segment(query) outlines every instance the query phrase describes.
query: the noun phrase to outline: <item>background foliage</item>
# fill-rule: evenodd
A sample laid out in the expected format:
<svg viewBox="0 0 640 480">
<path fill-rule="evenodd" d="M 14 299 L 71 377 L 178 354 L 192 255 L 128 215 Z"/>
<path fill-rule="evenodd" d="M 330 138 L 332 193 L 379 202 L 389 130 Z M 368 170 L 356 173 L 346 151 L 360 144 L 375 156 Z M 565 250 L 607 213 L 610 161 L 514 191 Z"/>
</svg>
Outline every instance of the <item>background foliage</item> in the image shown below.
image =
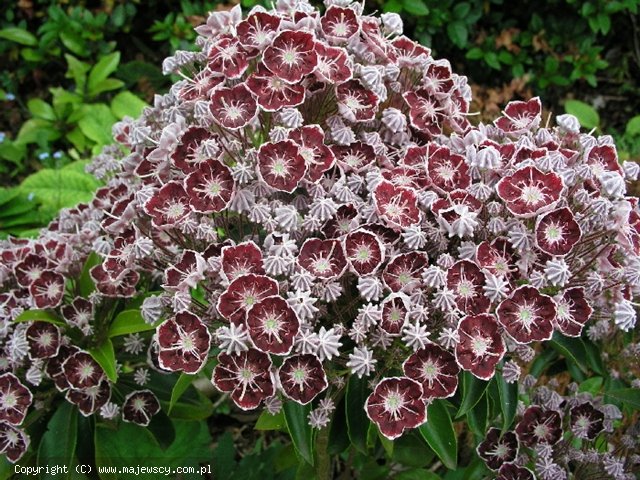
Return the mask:
<svg viewBox="0 0 640 480">
<path fill-rule="evenodd" d="M 83 170 L 90 158 L 111 142 L 111 125 L 125 116 L 135 116 L 173 81 L 160 73 L 160 61 L 177 49 L 190 49 L 195 36 L 192 27 L 203 22 L 207 11 L 230 6 L 212 1 L 143 1 L 65 2 L 42 0 L 5 1 L 0 8 L 0 223 L 0 235 L 32 235 L 61 209 L 90 199 L 100 182 Z M 640 74 L 639 0 L 576 0 L 520 1 L 517 8 L 504 0 L 370 0 L 366 9 L 400 13 L 405 19 L 405 34 L 433 48 L 435 57 L 450 59 L 454 70 L 469 77 L 483 122 L 492 120 L 509 100 L 540 95 L 555 113 L 569 112 L 577 116 L 584 127 L 615 136 L 623 160 L 640 155 L 640 87 L 636 80 Z M 215 467 L 213 478 L 230 478 L 229 471 L 242 478 L 283 479 L 310 475 L 308 463 L 298 462 L 297 454 L 313 463 L 328 460 L 313 449 L 305 411 L 288 410 L 276 416 L 232 412 L 225 403 L 212 401 L 174 374 L 166 387 L 165 402 L 176 418 L 148 430 L 133 426 L 110 432 L 87 426 L 72 408 L 61 409 L 48 420 L 33 418 L 43 432 L 65 430 L 65 443 L 72 451 L 71 463 L 84 459 L 82 432 L 94 432 L 89 442 L 107 463 L 117 457 L 121 438 L 137 445 L 136 455 L 142 460 L 159 456 L 186 457 L 181 447 L 189 438 L 189 455 L 196 464 L 208 458 Z M 506 429 L 513 423 L 518 393 L 498 378 L 484 383 L 469 375 L 464 377 L 462 393 L 448 401 L 434 402 L 429 408 L 429 424 L 393 443 L 383 439 L 365 417 L 361 406 L 370 389 L 354 377 L 338 410 L 346 419 L 347 431 L 322 431 L 314 441 L 332 455 L 336 455 L 367 479 L 386 478 L 394 471 L 397 479 L 483 479 L 487 472 L 471 448 L 498 416 Z M 610 373 L 620 366 L 605 367 L 595 346 L 586 340 L 559 338 L 533 362 L 531 373 L 539 377 L 559 375 L 566 381 L 579 381 L 583 390 L 608 395 L 609 400 L 627 410 L 640 408 L 637 390 L 627 389 Z M 61 455 L 59 443 L 43 441 L 33 465 Z M 423 468 L 437 461 L 450 471 L 442 476 Z M 469 427 L 468 438 L 458 439 L 463 423 Z M 213 363 L 201 375 L 207 382 Z M 250 7 L 259 2 L 243 0 L 243 6 Z M 293 444 L 279 432 L 289 431 Z M 620 351 L 620 346 L 609 345 L 610 352 Z M 117 331 L 112 340 L 121 341 Z"/>
</svg>

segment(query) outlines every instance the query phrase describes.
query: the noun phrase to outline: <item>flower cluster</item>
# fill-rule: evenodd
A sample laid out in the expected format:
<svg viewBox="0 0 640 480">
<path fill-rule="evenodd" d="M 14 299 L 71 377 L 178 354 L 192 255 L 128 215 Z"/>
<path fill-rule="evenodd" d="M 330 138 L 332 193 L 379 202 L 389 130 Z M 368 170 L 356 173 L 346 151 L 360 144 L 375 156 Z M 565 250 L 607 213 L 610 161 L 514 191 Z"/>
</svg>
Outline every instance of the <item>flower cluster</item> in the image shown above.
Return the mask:
<svg viewBox="0 0 640 480">
<path fill-rule="evenodd" d="M 626 162 L 620 165 L 611 138 L 581 133 L 575 117 L 559 116 L 555 126 L 543 126 L 540 100 L 511 102 L 493 125 L 469 123 L 470 88 L 445 60 L 434 60 L 429 49 L 403 36 L 401 19 L 397 14 L 363 15 L 360 3 L 329 2 L 323 14 L 304 1 L 279 0 L 271 11 L 257 6 L 243 18 L 240 7 L 212 14 L 198 30 L 200 52 L 179 52 L 164 61 L 164 70 L 183 77 L 136 121 L 129 119 L 114 127 L 116 142 L 95 159 L 91 171 L 106 182 L 91 203 L 65 212 L 35 240 L 11 240 L 0 243 L 0 292 L 1 368 L 5 372 L 0 401 L 1 450 L 14 461 L 29 443 L 19 426 L 32 399 L 25 382 L 35 386 L 51 381 L 84 415 L 98 412 L 111 419 L 121 410 L 124 420 L 147 425 L 160 406 L 151 389 L 132 392 L 120 406 L 110 401 L 111 382 L 90 352 L 102 338 L 113 313 L 135 297 L 144 320 L 157 327 L 153 338 L 130 336 L 116 354 L 148 354 L 150 369 L 197 374 L 216 352 L 212 383 L 242 409 L 277 408 L 282 398 L 307 405 L 323 393 L 322 405 L 312 412 L 312 425 L 323 426 L 346 376 L 371 377 L 372 391 L 364 407 L 385 437 L 394 438 L 425 421 L 427 402 L 455 394 L 461 369 L 487 381 L 508 351 L 528 362 L 532 355 L 531 343 L 550 339 L 554 333 L 578 337 L 588 321 L 631 329 L 636 321 L 633 299 L 640 284 L 640 212 L 637 198 L 626 196 L 625 181 L 637 178 L 638 165 Z M 518 442 L 535 434 L 525 424 L 517 433 Z M 134 372 L 139 386 L 148 382 L 147 370 Z M 48 317 L 24 316 L 29 309 L 47 310 Z M 90 268 L 87 259 L 92 251 L 101 259 Z M 525 418 L 539 419 L 547 413 L 532 411 Z M 518 378 L 514 362 L 504 366 Z M 91 282 L 88 296 L 82 283 Z"/>
<path fill-rule="evenodd" d="M 605 403 L 603 397 L 587 392 L 580 392 L 577 384 L 573 383 L 568 386 L 566 395 L 560 395 L 557 390 L 558 384 L 554 378 L 546 386 L 530 387 L 537 382 L 535 378 L 528 376 L 523 383 L 522 392 L 532 399 L 532 404 L 526 407 L 520 402 L 518 420 L 513 431 L 502 432 L 497 428 L 490 428 L 484 439 L 477 447 L 477 452 L 489 469 L 493 470 L 499 480 L 515 479 L 520 480 L 563 480 L 568 478 L 568 472 L 573 472 L 574 478 L 588 477 L 611 478 L 618 480 L 632 480 L 637 478 L 634 473 L 640 463 L 638 452 L 638 425 L 616 430 L 614 439 L 614 425 L 619 422 L 623 415 L 617 405 Z M 610 450 L 598 448 L 606 442 L 616 447 Z"/>
</svg>

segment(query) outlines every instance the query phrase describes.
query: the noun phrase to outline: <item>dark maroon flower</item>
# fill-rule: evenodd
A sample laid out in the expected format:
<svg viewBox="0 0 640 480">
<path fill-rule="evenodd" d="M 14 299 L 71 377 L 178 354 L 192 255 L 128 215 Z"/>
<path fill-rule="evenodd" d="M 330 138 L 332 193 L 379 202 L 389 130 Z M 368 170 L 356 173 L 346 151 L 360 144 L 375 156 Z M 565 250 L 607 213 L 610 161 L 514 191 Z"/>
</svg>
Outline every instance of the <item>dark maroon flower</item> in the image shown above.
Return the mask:
<svg viewBox="0 0 640 480">
<path fill-rule="evenodd" d="M 529 218 L 554 208 L 564 191 L 563 179 L 553 172 L 544 173 L 531 165 L 520 169 L 513 173 L 502 178 L 496 186 L 497 194 L 505 203 L 510 212 L 519 217 Z"/>
<path fill-rule="evenodd" d="M 514 290 L 508 298 L 501 302 L 496 311 L 498 320 L 512 338 L 519 343 L 529 343 L 533 341 L 549 340 L 553 333 L 553 325 L 556 315 L 556 305 L 551 297 L 541 294 L 536 287 L 525 285 Z"/>
<path fill-rule="evenodd" d="M 421 217 L 417 201 L 417 193 L 412 189 L 401 187 L 396 187 L 392 183 L 385 180 L 381 182 L 376 188 L 374 192 L 374 200 L 378 214 L 390 227 L 401 229 L 415 224 L 419 222 Z"/>
<path fill-rule="evenodd" d="M 320 21 L 322 30 L 326 38 L 333 42 L 338 42 L 345 43 L 359 32 L 359 27 L 358 17 L 353 9 L 349 8 L 344 8 L 333 5 L 327 9 Z"/>
<path fill-rule="evenodd" d="M 196 288 L 198 283 L 204 279 L 204 271 L 206 267 L 206 263 L 203 257 L 198 253 L 192 250 L 184 250 L 179 261 L 165 270 L 165 282 L 162 287 L 169 291 L 186 291 L 190 288 Z"/>
<path fill-rule="evenodd" d="M 469 172 L 469 168 L 463 156 L 451 152 L 448 147 L 444 146 L 430 151 L 427 162 L 427 174 L 434 188 L 441 193 L 447 193 L 459 189 L 467 189 L 471 183 L 471 178 Z"/>
<path fill-rule="evenodd" d="M 51 262 L 46 258 L 40 255 L 34 254 L 27 254 L 21 262 L 17 263 L 14 267 L 14 271 L 17 283 L 21 286 L 27 288 L 31 285 L 32 282 L 40 278 L 41 274 L 52 267 Z"/>
<path fill-rule="evenodd" d="M 495 121 L 496 126 L 505 132 L 515 134 L 520 134 L 537 127 L 541 120 L 541 115 L 542 107 L 539 97 L 535 97 L 527 101 L 511 101 L 505 108 L 504 115 Z"/>
<path fill-rule="evenodd" d="M 251 92 L 244 83 L 240 83 L 231 88 L 221 87 L 214 90 L 211 95 L 210 110 L 215 120 L 222 126 L 229 129 L 234 130 L 245 127 L 255 117 L 258 111 L 258 107 L 256 100 Z"/>
<path fill-rule="evenodd" d="M 264 275 L 263 258 L 260 248 L 253 241 L 247 241 L 234 246 L 226 246 L 222 248 L 221 259 L 221 269 L 228 280 L 232 281 L 241 276 L 249 274 Z"/>
<path fill-rule="evenodd" d="M 208 53 L 208 68 L 217 75 L 221 74 L 228 79 L 235 79 L 241 77 L 249 65 L 249 59 L 251 52 L 241 44 L 238 38 L 230 35 L 224 35 L 219 37 L 216 43 L 211 46 Z"/>
<path fill-rule="evenodd" d="M 342 116 L 347 120 L 351 122 L 371 121 L 375 116 L 379 100 L 378 96 L 370 90 L 365 87 L 359 80 L 353 79 L 337 85 L 336 90 L 336 95 L 338 103 L 338 108 Z"/>
<path fill-rule="evenodd" d="M 427 255 L 421 252 L 411 252 L 395 256 L 384 269 L 382 277 L 385 284 L 391 291 L 398 292 L 411 293 L 421 285 L 422 281 L 422 274 L 428 263 L 428 259 Z"/>
<path fill-rule="evenodd" d="M 136 271 L 125 267 L 114 259 L 107 259 L 103 263 L 92 268 L 90 271 L 91 278 L 95 281 L 97 290 L 103 295 L 107 297 L 115 297 L 126 298 L 133 297 L 136 293 L 136 286 L 140 278 L 140 274 Z"/>
<path fill-rule="evenodd" d="M 324 279 L 330 279 L 340 277 L 344 272 L 347 266 L 347 262 L 341 242 L 332 239 L 328 240 L 323 240 L 316 238 L 310 238 L 303 243 L 298 256 L 297 261 L 300 266 L 316 277 Z"/>
<path fill-rule="evenodd" d="M 318 125 L 307 125 L 289 132 L 289 138 L 299 145 L 299 153 L 304 159 L 307 166 L 307 180 L 314 182 L 318 181 L 324 173 L 331 169 L 335 162 L 335 157 L 332 151 L 324 142 L 325 137 L 322 128 Z"/>
<path fill-rule="evenodd" d="M 42 359 L 57 356 L 60 345 L 60 332 L 57 326 L 47 322 L 33 322 L 28 328 L 25 333 L 26 338 L 29 345 L 29 357 L 32 359 Z"/>
<path fill-rule="evenodd" d="M 312 34 L 302 31 L 295 31 L 287 30 L 282 32 L 275 38 L 271 44 L 264 52 L 263 57 L 263 61 L 268 69 L 280 78 L 289 83 L 297 83 L 306 75 L 312 72 L 315 68 L 317 64 L 317 55 L 315 49 L 315 41 Z"/>
<path fill-rule="evenodd" d="M 347 52 L 343 48 L 337 47 L 332 47 L 320 42 L 316 42 L 316 49 L 318 60 L 317 66 L 314 74 L 322 81 L 334 84 L 345 82 L 351 79 L 353 74 L 350 61 Z"/>
<path fill-rule="evenodd" d="M 212 90 L 225 81 L 223 76 L 215 76 L 213 72 L 208 68 L 204 68 L 203 70 L 195 74 L 191 82 L 187 82 L 178 94 L 179 97 L 187 101 L 202 100 L 208 100 Z"/>
<path fill-rule="evenodd" d="M 254 345 L 258 350 L 279 355 L 285 355 L 291 352 L 294 338 L 299 329 L 299 321 L 297 315 L 285 300 L 279 296 L 272 296 L 264 299 L 252 306 L 247 313 L 246 322 L 250 337 Z"/>
<path fill-rule="evenodd" d="M 541 250 L 549 255 L 562 256 L 570 253 L 574 246 L 581 239 L 581 230 L 579 225 L 575 220 L 573 214 L 569 208 L 564 207 L 548 213 L 541 217 L 537 220 L 535 229 L 536 243 Z"/>
<path fill-rule="evenodd" d="M 430 181 L 424 169 L 425 168 L 415 168 L 407 166 L 400 166 L 392 169 L 383 171 L 382 174 L 385 179 L 388 180 L 395 185 L 401 187 L 407 187 L 419 190 L 423 190 L 429 185 Z"/>
<path fill-rule="evenodd" d="M 260 63 L 258 69 L 251 75 L 247 81 L 248 88 L 256 95 L 258 103 L 263 110 L 271 112 L 278 111 L 286 107 L 293 107 L 299 105 L 304 102 L 306 89 L 300 84 L 292 84 L 288 83 L 270 71 Z"/>
<path fill-rule="evenodd" d="M 213 371 L 212 382 L 220 391 L 231 392 L 231 398 L 238 407 L 244 410 L 250 410 L 258 407 L 264 399 L 273 396 L 275 390 L 271 376 L 272 363 L 268 355 L 255 349 L 250 350 L 233 355 L 222 353 L 218 356 L 218 363 Z"/>
<path fill-rule="evenodd" d="M 122 417 L 125 422 L 129 422 L 144 426 L 148 426 L 153 416 L 160 411 L 160 404 L 156 396 L 152 391 L 146 389 L 132 392 L 125 397 L 122 408 Z"/>
<path fill-rule="evenodd" d="M 281 23 L 280 17 L 263 12 L 257 11 L 248 16 L 245 20 L 239 23 L 236 27 L 236 31 L 240 42 L 244 45 L 250 47 L 261 48 L 268 44 L 275 36 Z"/>
<path fill-rule="evenodd" d="M 194 211 L 202 213 L 207 213 L 218 212 L 224 210 L 233 196 L 235 189 L 235 184 L 228 168 L 224 164 L 217 160 L 210 159 L 205 162 L 203 162 L 188 175 L 184 182 L 184 188 L 189 198 L 189 202 Z"/>
<path fill-rule="evenodd" d="M 358 224 L 357 218 L 358 216 L 358 212 L 352 204 L 346 204 L 339 207 L 332 219 L 328 220 L 322 228 L 322 232 L 326 238 L 338 238 L 354 231 Z"/>
<path fill-rule="evenodd" d="M 78 351 L 67 358 L 62 365 L 63 372 L 70 386 L 75 389 L 84 389 L 96 386 L 104 379 L 105 374 L 102 368 L 93 358 L 90 354 L 84 351 Z"/>
<path fill-rule="evenodd" d="M 595 177 L 599 178 L 604 173 L 609 171 L 612 172 L 622 173 L 622 169 L 619 162 L 617 152 L 615 146 L 611 145 L 595 145 L 589 151 L 587 157 L 587 162 L 590 166 L 591 170 Z"/>
<path fill-rule="evenodd" d="M 46 270 L 35 280 L 29 285 L 29 291 L 36 307 L 40 309 L 53 308 L 57 307 L 62 301 L 65 285 L 65 281 L 63 276 L 51 270 Z"/>
<path fill-rule="evenodd" d="M 208 160 L 207 157 L 203 157 L 199 150 L 205 141 L 210 141 L 213 137 L 209 130 L 199 127 L 189 127 L 182 135 L 179 142 L 171 156 L 174 165 L 186 174 L 190 173 L 195 168 L 204 161 Z"/>
<path fill-rule="evenodd" d="M 278 284 L 274 279 L 263 275 L 249 274 L 238 277 L 232 281 L 225 292 L 218 298 L 217 308 L 220 314 L 229 321 L 237 325 L 244 323 L 246 313 L 251 307 L 265 298 L 279 293 Z"/>
<path fill-rule="evenodd" d="M 302 355 L 296 355 L 286 358 L 279 370 L 278 374 L 283 392 L 287 397 L 303 405 L 305 405 L 312 401 L 315 397 L 327 388 L 328 384 L 325 372 L 321 362 L 318 357 L 312 354 L 304 354 Z"/>
<path fill-rule="evenodd" d="M 605 418 L 603 412 L 593 407 L 591 403 L 585 402 L 570 409 L 571 425 L 572 431 L 577 438 L 588 440 L 594 440 L 600 432 L 604 430 L 603 422 Z"/>
<path fill-rule="evenodd" d="M 152 217 L 152 221 L 154 225 L 160 228 L 167 227 L 172 227 L 184 220 L 191 213 L 190 202 L 190 198 L 181 184 L 175 181 L 172 181 L 167 183 L 158 190 L 153 195 L 144 205 L 144 209 L 147 214 Z"/>
<path fill-rule="evenodd" d="M 475 263 L 468 260 L 462 260 L 455 263 L 447 272 L 447 287 L 454 292 L 458 308 L 465 313 L 473 315 L 488 312 L 491 302 L 484 294 L 482 288 L 485 283 L 485 275 Z"/>
<path fill-rule="evenodd" d="M 403 372 L 409 378 L 418 382 L 423 386 L 423 399 L 436 398 L 446 398 L 452 396 L 456 391 L 458 384 L 458 375 L 460 371 L 453 354 L 436 344 L 430 343 L 423 348 L 418 350 L 406 359 L 403 365 Z"/>
<path fill-rule="evenodd" d="M 174 371 L 181 371 L 191 374 L 196 373 L 201 370 L 206 362 L 211 343 L 211 336 L 208 329 L 196 315 L 183 311 L 164 321 L 157 329 L 157 339 L 159 347 L 158 357 L 160 366 L 165 370 Z"/>
<path fill-rule="evenodd" d="M 374 273 L 383 262 L 385 253 L 385 248 L 383 244 L 376 235 L 367 230 L 360 229 L 346 235 L 344 242 L 344 249 L 351 268 L 359 275 L 368 275 Z"/>
<path fill-rule="evenodd" d="M 490 242 L 484 241 L 479 244 L 476 253 L 476 259 L 479 266 L 492 274 L 498 276 L 510 276 L 517 268 L 513 262 L 513 249 L 507 238 L 499 237 Z"/>
<path fill-rule="evenodd" d="M 392 44 L 396 51 L 397 59 L 399 66 L 413 67 L 417 64 L 417 60 L 427 61 L 431 54 L 430 49 L 404 36 L 401 36 L 393 40 Z"/>
<path fill-rule="evenodd" d="M 426 89 L 422 88 L 415 91 L 409 91 L 403 94 L 403 97 L 410 109 L 409 114 L 411 125 L 420 132 L 432 137 L 442 133 L 442 125 L 444 118 L 443 108 L 440 103 L 437 97 Z"/>
<path fill-rule="evenodd" d="M 70 387 L 69 383 L 67 380 L 62 367 L 67 358 L 80 351 L 78 347 L 71 345 L 61 345 L 58 352 L 57 356 L 49 359 L 46 366 L 46 372 L 53 381 L 56 387 L 60 391 L 64 391 Z"/>
<path fill-rule="evenodd" d="M 111 387 L 107 379 L 103 379 L 98 385 L 82 389 L 69 389 L 65 396 L 66 400 L 77 406 L 81 414 L 86 417 L 95 413 L 110 400 L 111 394 Z"/>
<path fill-rule="evenodd" d="M 93 310 L 93 305 L 90 301 L 80 297 L 76 297 L 71 304 L 64 305 L 61 310 L 64 318 L 71 326 L 81 327 L 87 325 L 93 320 L 94 311 Z"/>
<path fill-rule="evenodd" d="M 556 306 L 556 314 L 554 322 L 555 328 L 567 336 L 572 337 L 579 337 L 582 331 L 583 327 L 590 318 L 593 312 L 593 309 L 586 298 L 584 289 L 581 287 L 573 287 L 563 291 L 562 294 L 555 298 Z"/>
<path fill-rule="evenodd" d="M 485 462 L 491 470 L 498 470 L 503 464 L 512 462 L 517 458 L 519 447 L 519 442 L 514 432 L 510 431 L 505 432 L 502 436 L 500 430 L 492 427 L 487 432 L 483 441 L 478 446 L 476 450 L 478 454 Z"/>
<path fill-rule="evenodd" d="M 409 304 L 408 297 L 401 293 L 395 293 L 388 296 L 382 303 L 382 312 L 380 324 L 380 327 L 389 334 L 394 335 L 398 335 L 407 322 L 409 310 Z"/>
<path fill-rule="evenodd" d="M 538 406 L 532 406 L 526 409 L 522 418 L 518 423 L 516 427 L 516 433 L 521 443 L 526 446 L 531 448 L 540 443 L 544 443 L 553 445 L 561 439 L 562 435 L 562 423 L 560 414 L 554 410 L 545 410 Z"/>
<path fill-rule="evenodd" d="M 498 473 L 496 480 L 536 480 L 536 478 L 532 472 L 527 468 L 518 466 L 512 463 L 505 463 L 499 468 Z"/>
<path fill-rule="evenodd" d="M 31 391 L 21 383 L 19 379 L 12 373 L 5 373 L 0 376 L 0 422 L 7 422 L 14 425 L 18 425 L 22 423 L 31 404 L 33 399 Z"/>
<path fill-rule="evenodd" d="M 455 355 L 458 365 L 465 370 L 470 371 L 474 376 L 487 381 L 492 378 L 495 372 L 495 368 L 502 358 L 505 352 L 504 342 L 499 330 L 499 326 L 494 316 L 490 314 L 480 314 L 462 318 L 457 329 L 459 340 L 455 348 Z"/>
<path fill-rule="evenodd" d="M 300 154 L 298 145 L 290 140 L 285 140 L 274 143 L 266 143 L 261 146 L 258 153 L 258 166 L 260 174 L 266 184 L 277 190 L 292 193 L 297 187 L 300 180 L 305 176 L 306 170 L 305 158 Z"/>
<path fill-rule="evenodd" d="M 412 429 L 426 422 L 426 408 L 423 398 L 423 392 L 420 383 L 406 377 L 392 377 L 384 379 L 377 384 L 374 390 L 366 400 L 365 408 L 369 419 L 376 424 L 383 435 L 392 440 L 402 435 L 406 429 Z"/>
<path fill-rule="evenodd" d="M 30 438 L 24 431 L 16 428 L 8 423 L 0 421 L 0 453 L 4 453 L 9 461 L 12 463 L 16 463 L 26 452 L 30 443 Z"/>
<path fill-rule="evenodd" d="M 335 156 L 338 165 L 345 173 L 356 172 L 362 172 L 376 160 L 375 152 L 372 146 L 361 142 L 355 142 L 348 145 L 333 145 L 331 148 Z"/>
</svg>

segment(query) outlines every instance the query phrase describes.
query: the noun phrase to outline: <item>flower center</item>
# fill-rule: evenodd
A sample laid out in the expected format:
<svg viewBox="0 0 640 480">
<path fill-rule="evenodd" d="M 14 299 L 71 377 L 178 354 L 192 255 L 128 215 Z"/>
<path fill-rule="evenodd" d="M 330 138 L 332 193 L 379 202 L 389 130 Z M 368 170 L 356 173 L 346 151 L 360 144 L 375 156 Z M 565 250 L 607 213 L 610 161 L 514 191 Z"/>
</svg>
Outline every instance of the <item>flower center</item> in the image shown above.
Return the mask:
<svg viewBox="0 0 640 480">
<path fill-rule="evenodd" d="M 473 352 L 475 356 L 480 357 L 484 356 L 488 351 L 491 344 L 490 340 L 480 335 L 471 338 L 471 347 Z"/>
<path fill-rule="evenodd" d="M 538 424 L 534 427 L 533 432 L 534 436 L 535 436 L 540 439 L 544 439 L 549 435 L 550 431 L 548 426 L 542 423 Z"/>
<path fill-rule="evenodd" d="M 536 186 L 525 186 L 521 192 L 521 200 L 528 204 L 534 205 L 541 202 L 544 197 L 542 190 Z"/>
<path fill-rule="evenodd" d="M 431 383 L 434 380 L 439 376 L 440 370 L 437 364 L 431 360 L 427 360 L 429 361 L 424 362 L 422 369 L 422 376 Z"/>
<path fill-rule="evenodd" d="M 1 402 L 3 409 L 9 409 L 14 407 L 18 404 L 18 400 L 17 395 L 13 392 L 11 391 L 7 393 L 2 397 L 2 402 Z"/>
<path fill-rule="evenodd" d="M 467 299 L 472 298 L 475 294 L 475 288 L 474 283 L 467 279 L 462 279 L 458 284 L 457 288 L 457 292 L 460 297 Z"/>
<path fill-rule="evenodd" d="M 181 217 L 185 212 L 185 205 L 180 202 L 173 202 L 169 204 L 166 210 L 166 215 L 168 219 L 177 219 Z"/>
<path fill-rule="evenodd" d="M 83 363 L 79 366 L 77 371 L 81 381 L 84 381 L 93 376 L 95 370 L 93 366 L 89 363 Z"/>
<path fill-rule="evenodd" d="M 143 398 L 137 397 L 136 397 L 132 405 L 133 409 L 140 412 L 145 412 L 146 402 Z"/>
</svg>

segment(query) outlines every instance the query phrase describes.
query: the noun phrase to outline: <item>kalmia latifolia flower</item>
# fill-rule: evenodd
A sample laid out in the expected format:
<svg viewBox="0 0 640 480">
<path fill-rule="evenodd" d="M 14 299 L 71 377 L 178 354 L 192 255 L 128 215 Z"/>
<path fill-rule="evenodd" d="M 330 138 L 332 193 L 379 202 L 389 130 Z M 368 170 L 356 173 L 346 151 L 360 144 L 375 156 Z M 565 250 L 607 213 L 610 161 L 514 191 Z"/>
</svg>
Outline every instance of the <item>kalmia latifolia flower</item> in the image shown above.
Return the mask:
<svg viewBox="0 0 640 480">
<path fill-rule="evenodd" d="M 70 402 L 86 417 L 100 412 L 114 419 L 121 407 L 125 420 L 147 425 L 159 402 L 147 391 L 130 393 L 129 379 L 155 390 L 156 377 L 147 378 L 143 364 L 168 378 L 202 371 L 212 350 L 219 354 L 211 382 L 241 409 L 251 410 L 265 402 L 271 412 L 283 402 L 314 403 L 310 420 L 316 428 L 326 425 L 332 414 L 325 406 L 342 398 L 349 375 L 372 376 L 374 390 L 363 407 L 385 437 L 394 438 L 426 421 L 426 401 L 457 396 L 461 369 L 484 381 L 492 378 L 507 349 L 514 357 L 505 362 L 501 378 L 515 382 L 541 347 L 556 332 L 577 338 L 585 331 L 594 342 L 634 328 L 640 280 L 640 201 L 627 191 L 626 182 L 637 179 L 640 169 L 632 162 L 620 162 L 611 138 L 581 132 L 578 120 L 570 115 L 543 122 L 540 99 L 510 102 L 495 123 L 473 125 L 468 119 L 473 94 L 466 78 L 454 73 L 448 60 L 433 58 L 430 49 L 402 35 L 402 19 L 398 14 L 364 15 L 361 4 L 330 0 L 321 12 L 304 0 L 255 7 L 243 17 L 241 7 L 213 12 L 197 30 L 199 51 L 180 51 L 163 61 L 163 70 L 178 80 L 166 94 L 157 95 L 137 120 L 126 119 L 114 126 L 115 145 L 107 146 L 88 168 L 104 183 L 90 202 L 65 210 L 33 239 L 0 239 L 0 450 L 13 462 L 26 451 L 30 439 L 18 428 L 31 404 L 30 385 L 38 407 Z M 520 400 L 544 397 L 544 406 L 527 405 L 514 434 L 490 430 L 478 451 L 500 479 L 531 479 L 534 467 L 541 478 L 554 478 L 574 456 L 590 456 L 592 452 L 556 452 L 564 418 L 577 438 L 592 439 L 613 428 L 611 409 L 580 392 L 566 400 L 542 390 L 520 396 Z M 120 376 L 114 385 L 93 356 L 113 327 L 138 312 L 154 332 L 112 340 Z M 635 385 L 626 364 L 610 373 L 624 386 Z M 612 456 L 605 471 L 625 470 Z M 520 387 L 530 390 L 533 380 L 528 375 Z M 525 458 L 534 447 L 537 459 L 527 462 Z M 525 446 L 515 459 L 518 442 Z"/>
<path fill-rule="evenodd" d="M 328 384 L 326 375 L 322 364 L 317 356 L 312 354 L 303 354 L 289 357 L 284 361 L 278 372 L 278 376 L 283 393 L 289 398 L 299 403 L 304 405 L 310 402 L 318 395 L 327 388 Z"/>
<path fill-rule="evenodd" d="M 504 464 L 513 462 L 517 458 L 519 447 L 519 443 L 515 433 L 510 431 L 506 432 L 502 435 L 499 429 L 495 428 L 490 428 L 486 434 L 485 438 L 478 446 L 476 450 L 478 454 L 485 462 L 490 469 L 497 470 Z"/>
<path fill-rule="evenodd" d="M 271 375 L 272 362 L 267 354 L 254 349 L 249 350 L 233 355 L 222 353 L 218 356 L 218 363 L 213 371 L 212 383 L 221 391 L 231 393 L 231 398 L 238 407 L 244 410 L 256 409 L 265 399 L 273 396 L 275 390 Z"/>
<path fill-rule="evenodd" d="M 455 357 L 459 366 L 465 370 L 469 371 L 478 378 L 485 380 L 492 378 L 495 372 L 495 368 L 502 358 L 505 352 L 505 345 L 499 330 L 499 326 L 494 316 L 489 313 L 464 317 L 460 322 L 457 329 L 459 340 L 455 347 Z"/>
<path fill-rule="evenodd" d="M 515 431 L 520 442 L 527 447 L 533 447 L 541 443 L 553 445 L 559 441 L 562 435 L 562 423 L 560 414 L 554 410 L 544 409 L 538 406 L 532 406 L 525 411 L 522 418 L 518 423 Z"/>
<path fill-rule="evenodd" d="M 152 417 L 160 411 L 160 404 L 155 394 L 149 390 L 141 390 L 132 392 L 126 396 L 122 406 L 122 417 L 124 421 L 134 423 L 138 425 L 145 426 L 149 425 Z"/>
<path fill-rule="evenodd" d="M 157 329 L 157 340 L 159 348 L 158 357 L 160 366 L 164 369 L 172 371 L 181 371 L 192 374 L 201 370 L 206 362 L 211 343 L 211 335 L 208 329 L 196 315 L 183 311 L 164 321 Z"/>
<path fill-rule="evenodd" d="M 366 400 L 366 410 L 368 418 L 377 425 L 382 435 L 392 440 L 402 435 L 406 429 L 412 429 L 426 422 L 426 408 L 423 398 L 423 391 L 420 383 L 412 379 L 401 377 L 391 377 L 380 381 Z"/>
<path fill-rule="evenodd" d="M 458 384 L 458 375 L 460 371 L 453 354 L 438 345 L 430 343 L 421 349 L 412 354 L 403 364 L 403 370 L 405 375 L 409 378 L 417 381 L 422 385 L 424 398 L 446 398 L 452 396 L 456 391 Z"/>
<path fill-rule="evenodd" d="M 542 294 L 534 287 L 525 285 L 514 290 L 509 298 L 500 303 L 496 311 L 498 320 L 512 338 L 519 343 L 529 343 L 533 341 L 549 340 L 553 333 L 553 325 L 556 318 L 557 309 L 555 303 L 551 297 Z"/>
</svg>

